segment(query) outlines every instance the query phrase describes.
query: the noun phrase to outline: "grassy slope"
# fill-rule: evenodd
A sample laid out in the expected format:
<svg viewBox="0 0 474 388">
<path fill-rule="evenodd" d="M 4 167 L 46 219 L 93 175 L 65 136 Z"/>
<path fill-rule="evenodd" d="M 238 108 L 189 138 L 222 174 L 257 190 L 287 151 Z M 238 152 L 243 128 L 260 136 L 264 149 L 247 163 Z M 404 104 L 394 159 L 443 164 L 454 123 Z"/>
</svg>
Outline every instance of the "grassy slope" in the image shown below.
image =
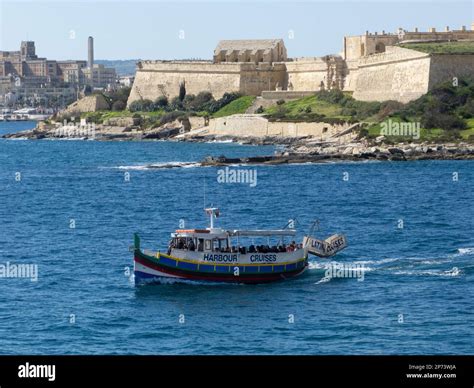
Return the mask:
<svg viewBox="0 0 474 388">
<path fill-rule="evenodd" d="M 406 48 L 428 53 L 439 54 L 466 54 L 464 53 L 474 54 L 474 42 L 445 42 L 437 43 L 433 42 L 431 43 L 411 43 L 401 44 L 400 47 Z"/>
<path fill-rule="evenodd" d="M 470 136 L 474 136 L 474 118 L 473 118 L 466 120 L 466 121 L 468 128 L 467 128 L 464 130 L 460 131 L 461 136 L 463 139 L 467 139 Z"/>
<path fill-rule="evenodd" d="M 275 105 L 266 109 L 265 113 L 270 115 L 277 113 L 281 109 L 285 109 L 285 117 L 297 119 L 301 117 L 307 107 L 311 107 L 311 112 L 323 115 L 330 118 L 347 118 L 340 113 L 342 109 L 339 105 L 320 100 L 315 96 L 308 96 L 303 98 L 286 102 L 280 106 Z"/>
<path fill-rule="evenodd" d="M 248 108 L 254 103 L 255 97 L 253 96 L 242 96 L 231 102 L 223 107 L 211 116 L 215 118 L 227 116 L 235 114 L 240 114 L 245 113 Z"/>
<path fill-rule="evenodd" d="M 159 117 L 165 114 L 163 110 L 151 112 L 130 112 L 129 110 L 117 111 L 113 111 L 101 110 L 103 111 L 91 112 L 85 113 L 80 116 L 84 118 L 90 117 L 96 115 L 100 115 L 103 119 L 123 117 L 132 117 L 135 113 L 143 116 L 154 117 Z"/>
</svg>

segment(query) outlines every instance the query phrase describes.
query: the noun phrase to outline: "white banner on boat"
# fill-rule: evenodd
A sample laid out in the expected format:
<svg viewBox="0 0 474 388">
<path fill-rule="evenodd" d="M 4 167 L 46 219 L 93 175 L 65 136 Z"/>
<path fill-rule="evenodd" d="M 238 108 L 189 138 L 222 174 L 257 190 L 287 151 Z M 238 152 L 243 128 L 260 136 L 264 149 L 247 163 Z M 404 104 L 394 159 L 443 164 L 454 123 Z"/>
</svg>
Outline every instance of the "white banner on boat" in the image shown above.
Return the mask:
<svg viewBox="0 0 474 388">
<path fill-rule="evenodd" d="M 345 236 L 340 234 L 336 234 L 324 240 L 320 240 L 309 236 L 305 236 L 303 240 L 303 246 L 308 248 L 308 252 L 320 257 L 329 257 L 334 255 L 338 252 L 347 247 L 347 241 Z"/>
</svg>

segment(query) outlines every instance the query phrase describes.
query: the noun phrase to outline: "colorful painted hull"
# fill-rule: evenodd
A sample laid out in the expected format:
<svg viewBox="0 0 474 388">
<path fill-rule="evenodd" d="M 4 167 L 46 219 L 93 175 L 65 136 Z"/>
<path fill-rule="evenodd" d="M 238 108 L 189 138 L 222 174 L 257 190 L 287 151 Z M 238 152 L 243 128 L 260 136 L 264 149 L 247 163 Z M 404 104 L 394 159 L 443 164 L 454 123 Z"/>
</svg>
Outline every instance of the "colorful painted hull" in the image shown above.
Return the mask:
<svg viewBox="0 0 474 388">
<path fill-rule="evenodd" d="M 134 249 L 134 267 L 135 283 L 139 284 L 147 282 L 159 282 L 165 279 L 169 281 L 195 281 L 237 283 L 255 284 L 272 282 L 294 277 L 301 274 L 306 270 L 308 265 L 307 258 L 303 258 L 295 262 L 287 264 L 215 264 L 202 263 L 184 260 L 158 252 L 155 256 L 148 255 L 144 253 L 139 249 Z"/>
</svg>

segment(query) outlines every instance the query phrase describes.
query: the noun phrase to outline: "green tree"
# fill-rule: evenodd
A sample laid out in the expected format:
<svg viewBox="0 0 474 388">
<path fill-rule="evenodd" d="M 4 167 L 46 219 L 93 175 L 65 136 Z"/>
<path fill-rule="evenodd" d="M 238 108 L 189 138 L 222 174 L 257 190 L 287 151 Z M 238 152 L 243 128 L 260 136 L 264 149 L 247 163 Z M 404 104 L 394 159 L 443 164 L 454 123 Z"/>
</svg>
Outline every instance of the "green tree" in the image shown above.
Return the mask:
<svg viewBox="0 0 474 388">
<path fill-rule="evenodd" d="M 184 80 L 180 83 L 179 88 L 179 99 L 182 103 L 184 99 L 186 95 L 186 93 L 185 80 Z"/>
</svg>

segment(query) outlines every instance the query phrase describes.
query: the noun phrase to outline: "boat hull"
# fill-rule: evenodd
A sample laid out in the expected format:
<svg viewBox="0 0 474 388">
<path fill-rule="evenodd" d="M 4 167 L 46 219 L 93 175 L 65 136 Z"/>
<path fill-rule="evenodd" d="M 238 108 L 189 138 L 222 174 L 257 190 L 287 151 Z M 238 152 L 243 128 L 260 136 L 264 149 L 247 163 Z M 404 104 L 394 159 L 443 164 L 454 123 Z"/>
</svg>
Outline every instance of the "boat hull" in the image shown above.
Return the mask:
<svg viewBox="0 0 474 388">
<path fill-rule="evenodd" d="M 137 248 L 134 252 L 134 267 L 135 283 L 140 284 L 152 282 L 161 282 L 165 281 L 172 282 L 188 281 L 220 283 L 232 283 L 255 284 L 273 282 L 291 278 L 300 275 L 306 270 L 308 265 L 306 257 L 292 263 L 282 264 L 257 264 L 253 265 L 237 264 L 218 264 L 196 263 L 187 261 L 183 261 L 178 258 L 159 253 L 154 256 L 147 255 Z"/>
</svg>

